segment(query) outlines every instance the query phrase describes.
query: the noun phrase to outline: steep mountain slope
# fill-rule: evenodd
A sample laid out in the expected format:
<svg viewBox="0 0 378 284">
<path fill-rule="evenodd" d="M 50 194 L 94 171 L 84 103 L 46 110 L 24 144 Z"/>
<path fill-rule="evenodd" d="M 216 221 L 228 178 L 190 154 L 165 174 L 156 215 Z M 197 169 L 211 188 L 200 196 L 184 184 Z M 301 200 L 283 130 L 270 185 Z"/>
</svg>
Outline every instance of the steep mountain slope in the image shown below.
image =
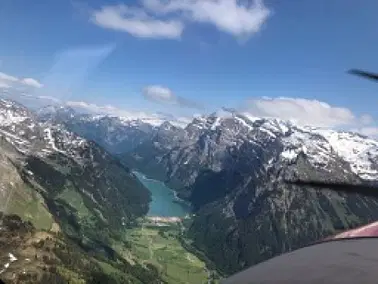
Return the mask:
<svg viewBox="0 0 378 284">
<path fill-rule="evenodd" d="M 111 247 L 111 240 L 118 239 L 121 231 L 135 221 L 139 217 L 147 213 L 150 193 L 128 169 L 122 165 L 106 151 L 93 142 L 88 141 L 68 131 L 61 125 L 52 124 L 49 122 L 41 123 L 23 106 L 9 100 L 0 100 L 0 211 L 10 214 L 18 214 L 23 220 L 31 222 L 30 228 L 59 231 L 63 233 L 63 240 L 58 236 L 57 242 L 63 241 L 68 248 L 75 251 L 78 246 L 86 258 L 97 257 L 93 261 L 100 259 L 107 263 L 112 259 L 118 263 L 115 252 Z M 150 268 L 133 267 L 126 273 L 135 274 L 137 279 L 149 274 Z M 14 236 L 16 242 L 20 237 L 17 232 Z M 158 279 L 155 275 L 153 279 Z"/>
<path fill-rule="evenodd" d="M 148 190 L 144 188 L 132 173 L 109 154 L 93 142 L 88 141 L 68 131 L 63 126 L 46 123 L 39 123 L 27 109 L 15 103 L 2 100 L 0 104 L 0 115 L 2 119 L 0 123 L 0 133 L 7 143 L 6 147 L 10 150 L 8 156 L 11 160 L 25 172 L 24 181 L 29 182 L 31 186 L 37 185 L 47 189 L 40 192 L 52 198 L 57 198 L 59 194 L 74 191 L 80 194 L 85 202 L 91 203 L 92 207 L 96 208 L 107 223 L 121 224 L 123 220 L 131 220 L 146 213 L 148 209 L 148 203 L 150 199 Z"/>
<path fill-rule="evenodd" d="M 354 195 L 346 196 L 331 192 L 299 187 L 287 184 L 284 180 L 300 178 L 306 180 L 338 181 L 353 183 L 377 181 L 378 142 L 356 134 L 298 126 L 278 119 L 261 119 L 230 112 L 223 112 L 196 119 L 183 130 L 168 124 L 163 125 L 150 139 L 145 141 L 133 151 L 122 156 L 124 163 L 137 168 L 149 176 L 163 180 L 178 191 L 179 196 L 191 202 L 196 214 L 188 233 L 197 247 L 205 252 L 226 274 L 234 272 L 280 253 L 302 246 L 338 231 L 369 222 L 378 218 L 378 201 Z"/>
<path fill-rule="evenodd" d="M 71 240 L 55 229 L 49 232 L 36 230 L 31 223 L 22 221 L 18 215 L 4 215 L 0 213 L 1 226 L 2 232 L 0 236 L 0 262 L 3 266 L 0 270 L 0 278 L 6 283 L 101 283 L 162 283 L 156 270 L 151 266 L 144 267 L 139 264 L 132 265 L 119 255 L 115 254 L 110 258 L 88 252 L 85 247 Z"/>
</svg>

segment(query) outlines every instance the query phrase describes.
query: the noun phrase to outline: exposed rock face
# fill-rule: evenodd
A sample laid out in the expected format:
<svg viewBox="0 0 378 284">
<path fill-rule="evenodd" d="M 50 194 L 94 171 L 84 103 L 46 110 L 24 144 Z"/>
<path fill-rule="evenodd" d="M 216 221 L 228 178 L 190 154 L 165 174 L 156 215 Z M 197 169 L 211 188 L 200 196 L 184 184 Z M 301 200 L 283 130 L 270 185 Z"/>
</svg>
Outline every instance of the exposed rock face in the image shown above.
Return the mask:
<svg viewBox="0 0 378 284">
<path fill-rule="evenodd" d="M 155 178 L 163 180 L 176 189 L 181 197 L 190 201 L 195 209 L 196 216 L 188 233 L 194 240 L 194 244 L 208 255 L 226 273 L 234 272 L 283 252 L 297 248 L 332 234 L 337 231 L 361 225 L 378 218 L 378 203 L 374 200 L 354 195 L 347 196 L 327 191 L 322 191 L 290 185 L 284 181 L 290 179 L 315 180 L 354 183 L 377 181 L 378 173 L 377 168 L 378 142 L 352 133 L 297 126 L 291 123 L 274 119 L 249 118 L 236 113 L 224 113 L 196 119 L 183 130 L 167 124 L 130 153 L 122 156 L 124 162 Z"/>
<path fill-rule="evenodd" d="M 28 109 L 17 103 L 6 100 L 0 100 L 0 157 L 2 170 L 0 178 L 0 191 L 3 211 L 24 215 L 34 215 L 30 212 L 25 213 L 29 208 L 26 204 L 34 204 L 47 215 L 51 213 L 61 220 L 68 221 L 64 225 L 71 226 L 84 230 L 88 224 L 100 226 L 104 224 L 114 227 L 121 227 L 123 223 L 134 220 L 148 211 L 148 204 L 150 200 L 150 193 L 128 169 L 95 142 L 89 141 L 67 130 L 64 125 L 50 122 L 41 122 Z M 82 202 L 87 214 L 75 214 L 79 209 L 74 206 L 72 200 L 76 201 L 78 208 Z"/>
</svg>

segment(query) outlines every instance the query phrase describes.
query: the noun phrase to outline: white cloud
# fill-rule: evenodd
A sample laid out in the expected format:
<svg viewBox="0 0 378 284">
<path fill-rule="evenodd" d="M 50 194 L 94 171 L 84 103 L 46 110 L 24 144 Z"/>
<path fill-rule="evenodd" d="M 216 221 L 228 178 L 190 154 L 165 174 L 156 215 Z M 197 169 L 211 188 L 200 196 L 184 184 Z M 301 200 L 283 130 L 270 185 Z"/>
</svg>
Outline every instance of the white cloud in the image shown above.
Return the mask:
<svg viewBox="0 0 378 284">
<path fill-rule="evenodd" d="M 192 22 L 203 23 L 214 25 L 219 30 L 238 37 L 244 36 L 248 37 L 260 31 L 263 25 L 267 20 L 271 14 L 271 11 L 264 5 L 262 0 L 245 1 L 231 0 L 151 0 L 143 0 L 144 6 L 148 10 L 158 14 L 168 15 L 166 14 L 178 13 L 184 16 L 188 20 Z"/>
<path fill-rule="evenodd" d="M 103 7 L 99 10 L 94 12 L 92 16 L 92 21 L 101 27 L 126 32 L 136 37 L 147 38 L 166 38 L 173 39 L 180 38 L 184 28 L 183 22 L 176 20 L 161 20 L 153 18 L 145 13 L 143 10 L 129 7 L 125 5 L 120 5 L 118 6 L 107 6 Z"/>
<path fill-rule="evenodd" d="M 147 116 L 147 114 L 143 112 L 139 112 L 135 111 L 136 112 L 129 111 L 110 105 L 100 105 L 92 103 L 85 102 L 83 101 L 68 101 L 64 103 L 66 105 L 79 110 L 82 111 L 97 114 L 102 114 L 118 116 L 125 117 L 142 118 Z"/>
<path fill-rule="evenodd" d="M 143 96 L 147 99 L 153 101 L 167 103 L 176 103 L 176 97 L 170 89 L 157 85 L 151 85 L 153 86 L 148 86 L 143 89 Z"/>
<path fill-rule="evenodd" d="M 325 127 L 336 127 L 354 125 L 359 123 L 359 119 L 352 113 L 352 111 L 346 108 L 332 106 L 324 102 L 316 100 L 311 100 L 300 98 L 292 98 L 280 97 L 278 98 L 270 98 L 250 99 L 247 104 L 249 106 L 244 110 L 253 116 L 271 117 L 294 121 L 302 125 L 307 125 Z M 362 119 L 366 120 L 366 116 Z"/>
<path fill-rule="evenodd" d="M 271 11 L 264 5 L 263 0 L 242 1 L 236 0 L 141 0 L 141 5 L 137 7 L 127 6 L 128 5 L 106 6 L 92 13 L 92 22 L 102 27 L 115 30 L 127 32 L 136 37 L 151 38 L 164 38 L 175 39 L 180 38 L 187 23 L 211 24 L 219 30 L 237 37 L 242 37 L 247 38 L 260 31 L 264 24 L 271 15 Z"/>
<path fill-rule="evenodd" d="M 71 107 L 81 108 L 82 109 L 87 110 L 91 112 L 98 113 L 113 113 L 113 114 L 119 110 L 119 109 L 113 106 L 108 105 L 104 106 L 96 105 L 98 104 L 89 103 L 82 101 L 67 101 L 65 104 Z"/>
<path fill-rule="evenodd" d="M 378 138 L 378 126 L 371 115 L 367 114 L 364 114 L 360 116 L 354 114 L 350 109 L 341 107 L 332 106 L 324 102 L 300 98 L 289 98 L 285 97 L 271 98 L 264 97 L 262 98 L 248 100 L 245 107 L 239 109 L 247 115 L 258 117 L 264 117 L 277 118 L 285 120 L 290 120 L 302 126 L 313 126 L 346 130 L 361 134 L 373 138 Z"/>
<path fill-rule="evenodd" d="M 377 138 L 378 136 L 378 127 L 363 127 L 361 128 L 352 130 L 354 131 L 370 137 L 374 137 Z"/>
<path fill-rule="evenodd" d="M 42 95 L 34 97 L 41 100 L 46 100 L 51 101 L 56 103 L 60 103 L 61 101 L 61 100 L 55 97 L 49 96 Z"/>
<path fill-rule="evenodd" d="M 28 86 L 34 88 L 40 88 L 43 86 L 40 82 L 35 79 L 31 78 L 20 78 L 0 72 L 0 89 L 16 88 L 17 87 L 24 86 Z"/>
<path fill-rule="evenodd" d="M 373 118 L 371 118 L 373 117 L 367 114 L 365 114 L 361 116 L 360 119 L 361 123 L 364 125 L 368 125 L 374 122 Z"/>
<path fill-rule="evenodd" d="M 0 80 L 0 89 L 7 89 L 11 87 L 10 85 L 5 82 L 4 82 Z"/>
<path fill-rule="evenodd" d="M 114 106 L 110 105 L 99 105 L 82 101 L 69 101 L 64 104 L 78 110 L 84 112 L 88 112 L 94 114 L 116 116 L 120 117 L 125 120 L 132 119 L 140 119 L 153 125 L 157 126 L 164 122 L 168 120 L 172 124 L 178 127 L 182 127 L 183 128 L 187 125 L 192 121 L 192 117 L 177 117 L 169 114 L 159 113 L 150 113 L 139 111 L 130 111 L 118 108 Z"/>
<path fill-rule="evenodd" d="M 34 95 L 29 93 L 19 92 L 12 92 L 12 95 L 15 96 L 23 97 L 32 99 L 37 100 L 48 101 L 56 103 L 62 103 L 62 101 L 61 100 L 57 98 L 52 96 L 40 95 Z"/>
<path fill-rule="evenodd" d="M 17 82 L 19 79 L 13 76 L 0 72 L 0 80 L 3 81 L 13 82 Z"/>
<path fill-rule="evenodd" d="M 36 80 L 32 78 L 25 78 L 20 81 L 23 84 L 33 87 L 38 88 L 42 88 L 43 86 L 43 84 L 42 84 Z"/>
<path fill-rule="evenodd" d="M 193 101 L 176 95 L 168 88 L 162 86 L 156 85 L 146 86 L 142 91 L 142 95 L 148 100 L 159 103 L 177 105 L 175 106 L 190 108 L 202 109 L 201 105 Z"/>
</svg>

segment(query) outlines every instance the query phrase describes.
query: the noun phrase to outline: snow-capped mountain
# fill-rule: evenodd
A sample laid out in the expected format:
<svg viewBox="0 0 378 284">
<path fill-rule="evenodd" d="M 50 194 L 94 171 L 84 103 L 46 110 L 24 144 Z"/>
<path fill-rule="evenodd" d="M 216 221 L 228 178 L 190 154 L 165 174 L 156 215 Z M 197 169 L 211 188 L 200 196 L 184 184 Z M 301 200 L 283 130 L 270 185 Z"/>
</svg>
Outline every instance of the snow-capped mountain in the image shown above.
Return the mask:
<svg viewBox="0 0 378 284">
<path fill-rule="evenodd" d="M 21 204 L 26 200 L 36 198 L 37 195 L 41 195 L 42 202 L 49 208 L 51 214 L 57 216 L 57 220 L 62 221 L 62 226 L 66 226 L 64 216 L 71 219 L 65 212 L 67 203 L 61 204 L 60 193 L 67 191 L 85 201 L 91 222 L 102 222 L 115 227 L 120 226 L 126 220 L 132 220 L 136 217 L 146 213 L 148 209 L 149 193 L 139 182 L 135 176 L 115 158 L 93 141 L 89 141 L 66 129 L 63 124 L 55 124 L 49 121 L 40 122 L 35 115 L 22 105 L 8 100 L 0 100 L 0 142 L 1 158 L 4 172 L 12 173 L 12 177 L 0 175 L 0 187 L 5 189 L 4 196 L 12 192 L 13 185 L 9 186 L 9 180 L 15 179 L 13 184 L 19 183 L 18 195 L 10 195 L 16 199 L 8 204 Z M 83 233 L 86 229 L 84 219 L 77 220 L 76 226 L 80 227 L 83 221 Z M 30 191 L 35 192 L 28 198 L 20 198 L 20 195 L 30 195 Z M 16 210 L 24 207 L 17 205 Z M 16 214 L 25 214 L 21 211 Z M 10 206 L 11 213 L 14 208 Z"/>
<path fill-rule="evenodd" d="M 44 107 L 37 109 L 36 113 L 39 119 L 43 121 L 47 121 L 54 122 L 67 120 L 77 115 L 77 112 L 72 108 L 68 106 L 56 105 L 49 105 Z"/>
<path fill-rule="evenodd" d="M 378 203 L 374 200 L 358 196 L 346 195 L 295 186 L 284 181 L 294 179 L 327 181 L 351 183 L 374 182 L 378 180 L 378 141 L 352 133 L 311 127 L 301 127 L 290 122 L 274 119 L 267 119 L 252 117 L 231 111 L 222 111 L 211 115 L 196 118 L 183 130 L 167 123 L 132 151 L 121 156 L 125 164 L 132 166 L 150 176 L 164 181 L 176 190 L 179 196 L 191 202 L 196 212 L 196 216 L 188 233 L 198 248 L 203 251 L 226 273 L 231 273 L 280 253 L 302 246 L 332 234 L 337 231 L 354 227 L 378 219 Z"/>
<path fill-rule="evenodd" d="M 39 122 L 34 114 L 25 107 L 9 100 L 0 100 L 0 133 L 7 141 L 15 146 L 17 150 L 25 154 L 32 155 L 37 155 L 43 157 L 50 155 L 48 154 L 59 153 L 74 158 L 79 158 L 80 156 L 77 152 L 86 147 L 89 147 L 88 141 L 68 131 L 62 126 L 58 124 L 56 125 L 46 122 Z"/>
<path fill-rule="evenodd" d="M 138 148 L 133 152 L 141 156 L 145 155 L 145 148 L 150 146 L 161 152 L 163 157 L 156 157 L 155 160 L 161 163 L 168 157 L 174 158 L 174 168 L 188 167 L 190 160 L 194 159 L 193 163 L 198 163 L 215 171 L 219 171 L 229 162 L 230 152 L 236 152 L 242 148 L 251 147 L 258 151 L 267 151 L 266 156 L 271 157 L 267 162 L 267 166 L 276 163 L 286 163 L 293 162 L 297 159 L 299 154 L 305 155 L 307 160 L 315 167 L 320 167 L 324 170 L 331 171 L 340 164 L 344 164 L 346 172 L 352 172 L 362 179 L 367 180 L 378 180 L 378 141 L 354 133 L 311 127 L 301 127 L 290 122 L 277 119 L 252 118 L 235 112 L 224 111 L 205 116 L 196 118 L 183 130 L 173 126 L 169 129 L 164 125 L 165 135 L 161 136 L 162 127 L 141 146 L 143 153 L 138 153 Z M 169 172 L 174 175 L 176 170 Z M 169 152 L 173 147 L 175 152 Z"/>
<path fill-rule="evenodd" d="M 166 121 L 170 121 L 170 123 L 179 127 L 184 127 L 190 122 L 183 118 L 178 119 L 167 115 L 161 114 L 145 115 L 137 114 L 133 115 L 132 113 L 128 116 L 119 116 L 99 114 L 84 114 L 76 111 L 72 108 L 64 106 L 48 106 L 37 111 L 38 118 L 43 121 L 49 121 L 53 123 L 64 124 L 67 129 L 74 132 L 87 139 L 95 141 L 109 151 L 113 153 L 121 153 L 126 152 L 134 148 L 150 136 L 152 132 L 158 128 Z"/>
<path fill-rule="evenodd" d="M 67 130 L 64 124 L 51 121 L 39 121 L 33 113 L 20 104 L 7 100 L 0 100 L 0 243 L 1 279 L 7 283 L 62 283 L 75 282 L 90 283 L 94 281 L 107 282 L 161 283 L 158 275 L 148 267 L 143 266 L 143 261 L 130 253 L 124 256 L 113 248 L 113 241 L 117 240 L 121 245 L 126 226 L 134 223 L 137 218 L 146 214 L 150 200 L 150 193 L 131 171 L 96 143 L 85 139 Z M 102 271 L 98 261 L 116 270 L 122 268 L 115 278 Z M 65 118 L 71 118 L 70 111 L 67 111 Z M 56 269 L 57 264 L 62 269 L 60 274 Z"/>
</svg>

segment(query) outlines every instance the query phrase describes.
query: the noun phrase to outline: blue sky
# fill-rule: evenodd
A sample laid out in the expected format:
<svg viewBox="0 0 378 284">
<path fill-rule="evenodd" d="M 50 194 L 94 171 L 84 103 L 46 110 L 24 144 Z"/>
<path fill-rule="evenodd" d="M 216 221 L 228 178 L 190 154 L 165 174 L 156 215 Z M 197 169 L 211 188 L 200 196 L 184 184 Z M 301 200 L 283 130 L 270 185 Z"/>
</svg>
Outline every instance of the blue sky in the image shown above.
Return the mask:
<svg viewBox="0 0 378 284">
<path fill-rule="evenodd" d="M 372 133 L 378 115 L 375 111 L 378 103 L 378 85 L 346 74 L 346 70 L 355 67 L 378 72 L 378 2 L 374 0 L 355 1 L 349 0 L 276 0 L 254 1 L 218 0 L 179 0 L 107 1 L 101 0 L 79 1 L 48 0 L 44 1 L 0 0 L 0 71 L 3 75 L 3 88 L 5 75 L 15 77 L 20 87 L 22 78 L 34 79 L 42 85 L 23 83 L 27 91 L 35 96 L 54 97 L 66 101 L 92 103 L 91 107 L 109 105 L 111 109 L 172 112 L 177 115 L 190 115 L 194 113 L 208 112 L 224 106 L 254 111 L 257 115 L 271 115 L 286 118 L 290 112 L 296 119 L 310 121 L 320 119 L 320 124 L 331 127 L 344 125 L 357 128 L 369 128 Z M 312 110 L 320 111 L 313 118 Z M 325 106 L 313 100 L 330 104 Z M 282 109 L 283 116 L 276 108 Z M 329 124 L 323 117 L 329 118 Z"/>
</svg>

